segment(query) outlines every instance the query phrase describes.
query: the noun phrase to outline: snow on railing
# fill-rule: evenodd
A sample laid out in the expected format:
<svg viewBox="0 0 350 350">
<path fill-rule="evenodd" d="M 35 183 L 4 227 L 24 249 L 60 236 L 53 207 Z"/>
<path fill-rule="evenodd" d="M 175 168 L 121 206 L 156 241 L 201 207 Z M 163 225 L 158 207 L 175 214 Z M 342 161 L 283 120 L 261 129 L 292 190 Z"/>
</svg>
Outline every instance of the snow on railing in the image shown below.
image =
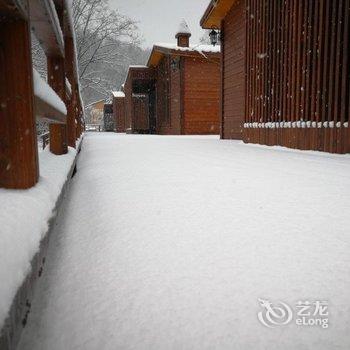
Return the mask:
<svg viewBox="0 0 350 350">
<path fill-rule="evenodd" d="M 83 128 L 83 102 L 81 98 L 75 36 L 72 15 L 72 1 L 68 0 L 61 2 L 50 0 L 32 0 L 23 4 L 15 0 L 7 0 L 0 8 L 0 15 L 2 23 L 8 23 L 1 32 L 2 51 L 6 55 L 4 59 L 0 57 L 0 66 L 7 76 L 0 81 L 2 88 L 0 89 L 1 117 L 5 127 L 0 129 L 0 137 L 8 146 L 4 157 L 5 161 L 0 162 L 0 187 L 9 188 L 28 188 L 33 186 L 37 183 L 39 176 L 35 121 L 36 117 L 44 118 L 50 122 L 50 151 L 57 155 L 64 154 L 68 151 L 67 146 L 76 147 L 76 141 L 81 135 Z M 48 84 L 43 80 L 37 71 L 33 70 L 33 63 L 31 57 L 31 40 L 27 32 L 31 29 L 47 57 L 47 68 Z M 23 161 L 20 149 L 26 149 L 26 159 Z M 66 24 L 61 28 L 61 22 Z"/>
<path fill-rule="evenodd" d="M 0 66 L 1 70 L 0 87 L 0 141 L 7 146 L 1 151 L 0 172 L 0 247 L 4 248 L 0 269 L 0 348 L 2 349 L 4 333 L 10 348 L 16 348 L 16 343 L 26 321 L 28 310 L 24 308 L 28 302 L 32 287 L 24 283 L 42 240 L 48 232 L 49 222 L 55 215 L 56 207 L 65 185 L 73 171 L 77 152 L 74 148 L 79 148 L 83 127 L 83 103 L 81 98 L 76 47 L 72 17 L 72 1 L 34 0 L 26 1 L 10 0 L 0 1 L 0 12 L 1 24 L 0 37 L 1 45 Z M 47 82 L 33 69 L 30 29 L 35 35 L 47 58 Z M 50 132 L 40 136 L 44 148 L 49 139 L 49 147 L 39 153 L 36 123 L 36 117 L 44 118 L 50 122 Z M 31 284 L 38 275 L 33 264 L 33 273 L 30 277 Z M 7 316 L 6 327 L 2 327 Z"/>
<path fill-rule="evenodd" d="M 41 78 L 39 73 L 33 68 L 33 77 L 34 89 L 35 101 L 40 100 L 40 106 L 43 107 L 36 111 L 38 115 L 52 121 L 59 122 L 65 122 L 65 118 L 67 114 L 67 109 L 65 104 L 52 88 Z M 50 113 L 50 109 L 52 109 L 55 111 Z M 49 112 L 46 111 L 49 110 Z"/>
</svg>

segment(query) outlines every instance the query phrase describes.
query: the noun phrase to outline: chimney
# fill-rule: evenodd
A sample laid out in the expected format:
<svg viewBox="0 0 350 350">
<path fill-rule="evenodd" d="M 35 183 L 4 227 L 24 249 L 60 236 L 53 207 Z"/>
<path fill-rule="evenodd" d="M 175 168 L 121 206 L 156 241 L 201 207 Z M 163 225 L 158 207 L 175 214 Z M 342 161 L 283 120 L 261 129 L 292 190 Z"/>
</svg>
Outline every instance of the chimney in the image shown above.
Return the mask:
<svg viewBox="0 0 350 350">
<path fill-rule="evenodd" d="M 189 47 L 189 38 L 191 37 L 191 33 L 187 24 L 185 20 L 182 20 L 181 22 L 178 30 L 175 37 L 176 37 L 177 41 L 177 46 L 182 47 Z"/>
</svg>

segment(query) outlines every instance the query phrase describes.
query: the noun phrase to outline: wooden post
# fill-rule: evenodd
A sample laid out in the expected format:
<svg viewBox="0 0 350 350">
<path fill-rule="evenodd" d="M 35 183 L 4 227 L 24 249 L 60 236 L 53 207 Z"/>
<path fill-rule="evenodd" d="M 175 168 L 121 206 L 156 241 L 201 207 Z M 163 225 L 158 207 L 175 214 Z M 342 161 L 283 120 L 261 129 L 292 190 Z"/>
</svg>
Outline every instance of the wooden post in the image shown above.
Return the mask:
<svg viewBox="0 0 350 350">
<path fill-rule="evenodd" d="M 23 189 L 31 187 L 37 183 L 39 175 L 38 156 L 38 150 L 36 132 L 34 109 L 33 75 L 32 66 L 30 32 L 28 22 L 22 19 L 15 19 L 13 18 L 8 20 L 4 19 L 0 19 L 0 132 L 0 187 L 19 189 Z"/>
<path fill-rule="evenodd" d="M 60 57 L 48 57 L 47 59 L 48 83 L 61 99 L 65 102 L 66 97 L 65 94 L 65 80 L 64 59 Z M 60 155 L 68 153 L 67 140 L 67 126 L 64 124 L 54 124 L 50 124 L 50 150 L 53 154 Z"/>
<path fill-rule="evenodd" d="M 71 95 L 71 99 L 67 103 L 67 142 L 70 147 L 76 147 L 76 136 L 75 115 L 75 109 L 77 97 L 76 92 L 77 91 L 76 86 L 76 82 L 74 74 L 74 60 L 75 62 L 74 53 L 74 42 L 72 37 L 65 37 L 65 67 L 66 75 L 71 85 L 72 91 Z"/>
</svg>

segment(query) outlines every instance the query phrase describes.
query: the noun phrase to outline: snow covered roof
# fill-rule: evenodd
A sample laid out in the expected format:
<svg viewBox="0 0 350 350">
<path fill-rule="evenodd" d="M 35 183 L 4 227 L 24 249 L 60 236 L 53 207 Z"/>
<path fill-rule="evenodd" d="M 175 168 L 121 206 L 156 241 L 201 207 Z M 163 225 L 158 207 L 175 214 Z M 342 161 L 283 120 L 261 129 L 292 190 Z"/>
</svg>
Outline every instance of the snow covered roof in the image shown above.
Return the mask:
<svg viewBox="0 0 350 350">
<path fill-rule="evenodd" d="M 121 91 L 112 91 L 113 98 L 114 97 L 118 98 L 122 97 L 125 97 L 125 93 Z"/>
<path fill-rule="evenodd" d="M 181 47 L 176 44 L 168 43 L 156 43 L 153 48 L 148 61 L 148 67 L 154 66 L 153 67 L 157 66 L 163 55 L 172 53 L 176 53 L 181 54 L 181 52 L 186 53 L 196 53 L 200 54 L 204 56 L 207 54 L 216 54 L 220 53 L 220 46 L 204 45 L 199 44 L 195 45 L 191 45 L 188 47 Z"/>
<path fill-rule="evenodd" d="M 168 43 L 158 43 L 154 45 L 155 47 L 164 48 L 168 49 L 181 51 L 186 52 L 194 52 L 205 53 L 203 52 L 210 53 L 219 53 L 220 51 L 220 46 L 206 45 L 199 44 L 195 45 L 191 45 L 188 47 L 181 47 L 176 44 Z"/>
<path fill-rule="evenodd" d="M 190 36 L 191 36 L 191 32 L 187 23 L 183 18 L 178 28 L 178 30 L 176 34 L 176 37 L 180 35 L 180 34 L 184 34 Z"/>
</svg>

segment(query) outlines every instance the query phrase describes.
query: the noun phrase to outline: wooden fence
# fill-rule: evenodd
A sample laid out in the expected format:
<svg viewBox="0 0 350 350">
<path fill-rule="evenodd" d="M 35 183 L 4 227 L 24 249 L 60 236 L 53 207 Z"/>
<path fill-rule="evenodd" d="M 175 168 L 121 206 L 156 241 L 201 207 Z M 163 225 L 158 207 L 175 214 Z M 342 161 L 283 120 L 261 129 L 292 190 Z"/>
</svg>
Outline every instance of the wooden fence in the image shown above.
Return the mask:
<svg viewBox="0 0 350 350">
<path fill-rule="evenodd" d="M 83 127 L 82 119 L 83 107 L 79 90 L 79 83 L 71 9 L 68 0 L 0 0 L 0 137 L 0 187 L 19 189 L 24 189 L 34 186 L 39 179 L 38 148 L 35 122 L 37 117 L 47 119 L 50 123 L 50 150 L 53 154 L 60 155 L 67 153 L 69 147 L 76 147 L 76 139 L 80 137 Z M 47 58 L 47 69 L 48 83 L 44 82 L 33 69 L 31 50 L 31 30 L 37 38 Z"/>
<path fill-rule="evenodd" d="M 348 0 L 324 0 L 320 1 L 308 0 L 273 0 L 267 1 L 247 0 L 247 27 L 246 72 L 247 76 L 246 89 L 246 105 L 245 120 L 243 132 L 245 141 L 303 149 L 308 149 L 339 153 L 350 152 L 350 131 L 349 127 L 350 99 L 350 64 L 349 47 L 350 43 L 349 22 L 350 5 Z"/>
</svg>

